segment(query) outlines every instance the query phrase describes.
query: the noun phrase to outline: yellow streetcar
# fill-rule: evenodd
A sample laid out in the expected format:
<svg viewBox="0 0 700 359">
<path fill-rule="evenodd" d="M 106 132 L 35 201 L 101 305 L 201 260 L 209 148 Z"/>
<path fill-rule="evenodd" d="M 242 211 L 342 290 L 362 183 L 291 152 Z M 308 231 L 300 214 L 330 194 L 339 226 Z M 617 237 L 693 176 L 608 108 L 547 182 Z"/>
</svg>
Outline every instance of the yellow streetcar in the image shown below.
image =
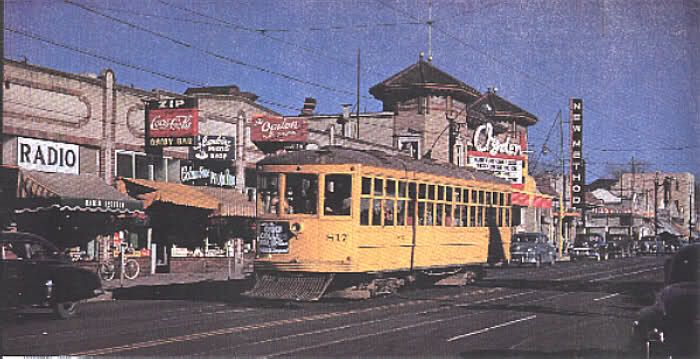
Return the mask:
<svg viewBox="0 0 700 359">
<path fill-rule="evenodd" d="M 472 169 L 402 156 L 394 156 L 378 151 L 366 151 L 335 147 L 326 147 L 322 149 L 292 152 L 266 158 L 257 163 L 257 251 L 255 263 L 256 283 L 247 294 L 254 297 L 305 300 L 317 300 L 326 292 L 340 293 L 339 289 L 366 296 L 395 291 L 399 287 L 420 277 L 440 276 L 449 273 L 478 273 L 474 269 L 488 262 L 507 261 L 511 230 L 510 184 L 506 181 Z"/>
</svg>

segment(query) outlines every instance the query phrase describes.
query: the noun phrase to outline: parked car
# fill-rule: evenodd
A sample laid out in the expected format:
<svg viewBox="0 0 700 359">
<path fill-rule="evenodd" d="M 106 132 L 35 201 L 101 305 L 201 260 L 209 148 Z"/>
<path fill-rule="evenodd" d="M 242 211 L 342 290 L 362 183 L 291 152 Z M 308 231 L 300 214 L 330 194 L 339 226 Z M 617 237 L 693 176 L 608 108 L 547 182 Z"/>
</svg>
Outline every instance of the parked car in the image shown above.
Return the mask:
<svg viewBox="0 0 700 359">
<path fill-rule="evenodd" d="M 661 355 L 665 357 L 698 357 L 699 351 L 697 338 L 699 333 L 698 329 L 700 322 L 698 307 L 700 302 L 700 284 L 698 280 L 698 258 L 700 254 L 700 243 L 685 246 L 667 260 L 664 266 L 665 275 L 664 286 L 657 296 L 655 303 L 651 306 L 643 308 L 639 313 L 638 318 L 633 324 L 633 332 L 632 343 L 635 349 L 645 354 L 647 358 L 653 355 Z"/>
<path fill-rule="evenodd" d="M 614 258 L 629 257 L 632 253 L 632 241 L 629 235 L 625 234 L 607 234 L 607 250 L 609 257 Z"/>
<path fill-rule="evenodd" d="M 588 234 L 577 234 L 574 241 L 573 247 L 570 252 L 570 257 L 572 261 L 585 258 L 593 258 L 599 260 L 605 260 L 609 259 L 607 243 L 601 234 L 590 233 Z"/>
<path fill-rule="evenodd" d="M 553 266 L 556 262 L 557 252 L 556 247 L 551 243 L 546 235 L 542 233 L 517 233 L 512 236 L 510 251 L 511 255 L 510 264 L 533 264 L 538 267 L 543 263 L 548 263 Z"/>
<path fill-rule="evenodd" d="M 633 248 L 633 252 L 637 255 L 644 255 L 655 254 L 657 250 L 657 242 L 655 236 L 643 236 L 640 240 L 634 241 Z"/>
<path fill-rule="evenodd" d="M 30 233 L 14 232 L 0 232 L 0 300 L 0 311 L 20 312 L 29 309 L 51 310 L 60 318 L 66 319 L 75 315 L 78 310 L 78 302 L 85 299 L 91 298 L 103 293 L 100 279 L 95 272 L 75 266 L 68 257 L 59 251 L 52 243 L 41 237 Z"/>
</svg>

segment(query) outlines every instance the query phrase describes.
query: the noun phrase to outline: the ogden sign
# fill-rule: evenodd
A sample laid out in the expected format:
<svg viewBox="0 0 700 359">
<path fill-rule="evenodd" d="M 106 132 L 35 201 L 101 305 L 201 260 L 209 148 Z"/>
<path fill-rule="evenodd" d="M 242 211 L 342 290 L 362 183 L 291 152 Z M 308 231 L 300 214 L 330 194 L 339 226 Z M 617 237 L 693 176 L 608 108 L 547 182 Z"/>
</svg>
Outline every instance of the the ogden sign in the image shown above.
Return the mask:
<svg viewBox="0 0 700 359">
<path fill-rule="evenodd" d="M 47 172 L 54 172 L 75 174 L 79 174 L 79 146 L 74 144 L 69 144 L 28 138 L 18 137 L 17 158 L 18 167 L 25 169 Z"/>
<path fill-rule="evenodd" d="M 570 110 L 571 108 L 570 119 L 571 139 L 570 150 L 571 154 L 570 165 L 571 163 L 570 172 L 571 196 L 572 206 L 576 208 L 583 208 L 585 205 L 585 198 L 584 194 L 585 186 L 585 165 L 583 157 L 583 103 L 582 99 L 571 99 Z"/>
</svg>

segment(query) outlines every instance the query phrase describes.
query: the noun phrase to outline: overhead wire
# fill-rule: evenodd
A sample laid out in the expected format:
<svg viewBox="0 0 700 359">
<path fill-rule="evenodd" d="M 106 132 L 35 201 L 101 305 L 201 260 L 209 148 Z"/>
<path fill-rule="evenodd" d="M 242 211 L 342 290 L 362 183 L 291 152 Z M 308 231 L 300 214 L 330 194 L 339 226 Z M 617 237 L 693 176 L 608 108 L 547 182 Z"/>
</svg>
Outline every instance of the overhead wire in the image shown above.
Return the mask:
<svg viewBox="0 0 700 359">
<path fill-rule="evenodd" d="M 436 31 L 472 50 L 516 73 L 528 80 L 545 88 L 557 95 L 568 99 L 571 96 L 568 96 L 559 90 L 525 72 L 512 66 L 499 58 L 470 44 L 464 40 L 436 26 L 432 26 Z M 383 6 L 403 15 L 420 22 L 420 19 L 409 13 L 388 4 L 382 0 L 374 0 Z M 587 107 L 586 110 L 608 117 L 605 113 L 598 111 L 594 108 Z M 639 131 L 639 129 L 627 123 L 627 129 L 631 128 L 636 131 Z M 618 125 L 622 126 L 622 124 L 613 124 Z"/>
<path fill-rule="evenodd" d="M 311 86 L 332 92 L 348 95 L 355 95 L 353 91 L 339 89 L 326 85 L 303 79 L 284 73 L 248 63 L 238 59 L 196 46 L 173 37 L 124 20 L 101 12 L 90 7 L 70 0 L 64 0 L 64 3 L 77 7 L 86 11 L 108 19 L 126 26 L 152 35 L 170 41 L 175 44 L 181 46 L 200 52 L 212 57 L 237 65 L 279 77 L 291 81 Z"/>
</svg>

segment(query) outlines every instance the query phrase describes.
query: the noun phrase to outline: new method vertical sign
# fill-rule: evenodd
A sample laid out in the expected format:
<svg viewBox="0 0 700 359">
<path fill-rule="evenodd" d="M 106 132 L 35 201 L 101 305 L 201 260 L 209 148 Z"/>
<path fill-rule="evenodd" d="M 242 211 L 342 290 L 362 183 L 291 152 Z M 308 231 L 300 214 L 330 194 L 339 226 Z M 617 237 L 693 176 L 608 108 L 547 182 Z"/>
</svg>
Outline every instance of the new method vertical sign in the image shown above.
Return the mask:
<svg viewBox="0 0 700 359">
<path fill-rule="evenodd" d="M 582 99 L 571 99 L 570 106 L 570 122 L 571 136 L 570 153 L 571 151 L 570 168 L 571 198 L 572 206 L 576 208 L 583 208 L 585 204 L 584 188 L 585 186 L 585 166 L 583 156 L 583 103 Z"/>
</svg>

